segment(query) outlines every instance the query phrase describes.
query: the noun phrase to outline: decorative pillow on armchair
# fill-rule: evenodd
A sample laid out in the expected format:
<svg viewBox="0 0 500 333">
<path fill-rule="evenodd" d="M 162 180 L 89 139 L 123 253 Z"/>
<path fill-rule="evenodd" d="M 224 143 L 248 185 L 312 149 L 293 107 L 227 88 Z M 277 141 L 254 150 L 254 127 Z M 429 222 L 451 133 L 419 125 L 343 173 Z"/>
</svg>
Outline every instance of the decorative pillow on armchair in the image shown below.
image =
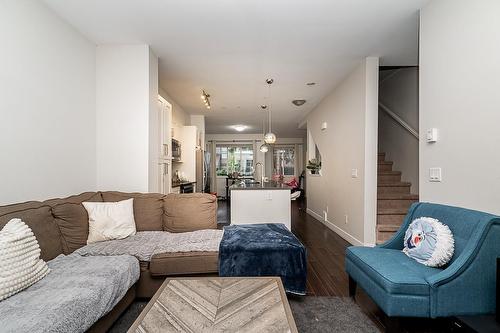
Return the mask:
<svg viewBox="0 0 500 333">
<path fill-rule="evenodd" d="M 409 226 L 405 234 L 404 241 L 404 247 L 403 252 L 411 258 L 427 266 L 434 267 L 440 267 L 448 263 L 452 258 L 454 251 L 454 239 L 449 227 L 433 218 L 427 217 L 421 217 L 414 220 Z"/>
</svg>

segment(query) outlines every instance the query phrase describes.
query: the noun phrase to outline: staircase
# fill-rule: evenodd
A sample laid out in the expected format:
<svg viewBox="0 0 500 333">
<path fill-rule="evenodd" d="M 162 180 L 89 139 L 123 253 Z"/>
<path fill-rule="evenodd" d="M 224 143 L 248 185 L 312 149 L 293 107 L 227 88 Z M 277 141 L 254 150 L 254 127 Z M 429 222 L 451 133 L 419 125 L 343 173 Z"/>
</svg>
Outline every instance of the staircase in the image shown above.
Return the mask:
<svg viewBox="0 0 500 333">
<path fill-rule="evenodd" d="M 377 212 L 377 244 L 382 243 L 391 238 L 394 233 L 399 229 L 408 210 L 412 203 L 418 202 L 418 196 L 410 193 L 411 182 L 401 182 L 401 172 L 392 170 L 393 166 L 393 162 L 385 160 L 385 153 L 379 153 L 378 156 Z"/>
</svg>

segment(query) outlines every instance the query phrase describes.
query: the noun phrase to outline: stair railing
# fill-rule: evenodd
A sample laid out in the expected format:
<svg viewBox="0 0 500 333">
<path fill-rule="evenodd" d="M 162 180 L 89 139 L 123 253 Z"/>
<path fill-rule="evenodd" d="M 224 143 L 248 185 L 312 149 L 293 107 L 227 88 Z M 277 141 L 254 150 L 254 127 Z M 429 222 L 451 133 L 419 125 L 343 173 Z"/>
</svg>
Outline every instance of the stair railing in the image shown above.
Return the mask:
<svg viewBox="0 0 500 333">
<path fill-rule="evenodd" d="M 418 131 L 413 128 L 406 122 L 404 120 L 391 110 L 385 105 L 383 103 L 379 102 L 379 108 L 381 109 L 395 121 L 402 127 L 415 137 L 418 141 L 419 139 L 419 135 Z"/>
</svg>

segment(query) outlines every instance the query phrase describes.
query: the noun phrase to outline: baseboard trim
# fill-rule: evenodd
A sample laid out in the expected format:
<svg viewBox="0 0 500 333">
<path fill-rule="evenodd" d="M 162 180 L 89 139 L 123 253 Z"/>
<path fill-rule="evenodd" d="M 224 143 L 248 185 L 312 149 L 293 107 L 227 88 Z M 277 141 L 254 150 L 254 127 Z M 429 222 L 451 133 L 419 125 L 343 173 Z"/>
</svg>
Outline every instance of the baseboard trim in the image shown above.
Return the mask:
<svg viewBox="0 0 500 333">
<path fill-rule="evenodd" d="M 329 221 L 324 219 L 323 217 L 312 210 L 308 208 L 307 207 L 306 212 L 313 217 L 318 220 L 345 240 L 351 244 L 353 245 L 364 246 L 372 246 L 368 244 L 365 244 L 350 234 Z"/>
</svg>

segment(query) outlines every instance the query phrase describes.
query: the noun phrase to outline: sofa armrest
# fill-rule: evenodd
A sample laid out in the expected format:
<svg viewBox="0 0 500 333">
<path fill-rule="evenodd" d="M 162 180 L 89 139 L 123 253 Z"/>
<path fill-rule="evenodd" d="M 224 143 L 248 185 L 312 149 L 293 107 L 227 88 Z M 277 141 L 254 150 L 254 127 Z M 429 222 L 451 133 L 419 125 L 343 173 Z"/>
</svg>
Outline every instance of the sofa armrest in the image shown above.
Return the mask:
<svg viewBox="0 0 500 333">
<path fill-rule="evenodd" d="M 164 197 L 163 230 L 171 232 L 186 232 L 204 229 L 217 229 L 217 199 L 215 195 L 200 193 L 192 193 L 190 194 L 170 194 Z"/>
<path fill-rule="evenodd" d="M 489 223 L 478 226 L 470 237 L 465 248 L 463 250 L 459 257 L 441 272 L 428 278 L 427 281 L 432 288 L 437 288 L 442 285 L 443 285 L 452 280 L 459 278 L 462 272 L 464 272 L 470 266 L 471 266 L 476 259 L 482 248 L 486 248 L 486 251 L 490 251 L 487 249 L 489 244 L 486 244 L 486 239 L 490 230 L 494 224 L 500 228 L 500 219 L 492 219 Z M 479 270 L 476 274 L 482 274 Z M 481 266 L 477 268 L 481 271 Z M 483 253 L 484 255 L 488 254 Z"/>
<path fill-rule="evenodd" d="M 404 240 L 404 236 L 407 229 L 409 225 L 413 220 L 414 212 L 421 203 L 414 203 L 410 208 L 401 226 L 394 236 L 390 239 L 384 243 L 378 246 L 378 247 L 390 249 L 401 250 L 403 249 Z"/>
<path fill-rule="evenodd" d="M 466 246 L 460 254 L 449 266 L 439 273 L 426 279 L 430 287 L 430 293 L 431 317 L 443 317 L 455 315 L 464 315 L 493 313 L 495 309 L 496 260 L 500 255 L 500 248 L 498 241 L 500 237 L 500 219 L 497 218 L 479 226 L 473 232 Z"/>
</svg>

